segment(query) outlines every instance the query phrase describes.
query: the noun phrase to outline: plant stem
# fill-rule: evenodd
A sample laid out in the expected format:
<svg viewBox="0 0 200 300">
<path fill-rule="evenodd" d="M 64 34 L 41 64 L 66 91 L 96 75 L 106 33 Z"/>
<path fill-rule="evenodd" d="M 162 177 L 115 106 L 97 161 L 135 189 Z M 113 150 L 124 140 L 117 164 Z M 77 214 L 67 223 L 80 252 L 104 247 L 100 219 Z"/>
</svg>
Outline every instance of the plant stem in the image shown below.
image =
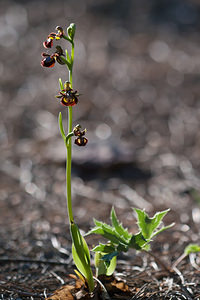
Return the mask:
<svg viewBox="0 0 200 300">
<path fill-rule="evenodd" d="M 66 178 L 67 196 L 67 202 L 68 214 L 70 223 L 73 223 L 74 221 L 72 209 L 71 189 L 71 170 L 72 152 L 72 146 L 71 137 L 70 137 L 67 144 L 67 151 L 66 170 Z M 68 134 L 72 132 L 72 108 L 70 105 L 68 108 Z M 71 56 L 71 60 L 72 62 L 71 67 L 69 70 L 69 79 L 72 89 L 72 72 L 74 56 L 74 44 L 72 44 Z"/>
<path fill-rule="evenodd" d="M 71 167 L 72 151 L 72 147 L 71 138 L 69 138 L 67 145 L 67 152 L 66 169 L 66 178 L 67 196 L 67 202 L 68 214 L 70 223 L 73 223 L 73 215 L 72 208 L 71 191 Z M 72 130 L 72 107 L 69 107 L 68 110 L 68 132 L 69 134 Z"/>
</svg>

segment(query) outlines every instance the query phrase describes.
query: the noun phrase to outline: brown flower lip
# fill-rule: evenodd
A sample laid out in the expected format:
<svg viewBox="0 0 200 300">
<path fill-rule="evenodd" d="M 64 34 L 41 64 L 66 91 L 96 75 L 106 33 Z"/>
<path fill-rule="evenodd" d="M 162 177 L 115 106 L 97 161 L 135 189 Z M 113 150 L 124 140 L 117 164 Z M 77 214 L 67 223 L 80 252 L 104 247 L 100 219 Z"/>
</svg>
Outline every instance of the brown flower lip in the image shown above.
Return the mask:
<svg viewBox="0 0 200 300">
<path fill-rule="evenodd" d="M 54 66 L 55 64 L 55 58 L 50 56 L 51 55 L 47 56 L 41 61 L 41 66 L 50 68 Z"/>
<path fill-rule="evenodd" d="M 88 140 L 86 137 L 80 136 L 76 138 L 74 143 L 79 146 L 85 146 L 87 144 Z"/>
</svg>

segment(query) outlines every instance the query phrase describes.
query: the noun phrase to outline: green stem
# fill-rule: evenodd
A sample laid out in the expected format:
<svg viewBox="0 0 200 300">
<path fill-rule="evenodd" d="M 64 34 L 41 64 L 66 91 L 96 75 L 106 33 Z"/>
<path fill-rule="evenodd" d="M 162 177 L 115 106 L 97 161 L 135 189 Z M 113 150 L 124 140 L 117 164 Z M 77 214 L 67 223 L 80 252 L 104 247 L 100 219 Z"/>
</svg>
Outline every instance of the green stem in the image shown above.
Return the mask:
<svg viewBox="0 0 200 300">
<path fill-rule="evenodd" d="M 73 223 L 74 221 L 72 209 L 71 189 L 71 170 L 72 152 L 72 147 L 71 136 L 68 140 L 67 145 L 67 152 L 66 171 L 66 178 L 67 196 L 67 203 L 69 219 L 70 223 Z M 68 108 L 68 133 L 69 135 L 72 131 L 72 108 L 70 105 Z M 72 44 L 71 57 L 71 63 L 72 61 L 71 67 L 69 70 L 69 79 L 72 89 L 72 72 L 74 56 L 74 44 Z"/>
<path fill-rule="evenodd" d="M 67 202 L 68 212 L 70 223 L 73 223 L 73 216 L 72 207 L 71 190 L 71 167 L 72 151 L 72 147 L 71 138 L 68 139 L 67 148 L 67 152 L 66 169 L 66 177 L 67 195 Z M 68 110 L 68 135 L 72 130 L 72 107 L 69 107 Z"/>
</svg>

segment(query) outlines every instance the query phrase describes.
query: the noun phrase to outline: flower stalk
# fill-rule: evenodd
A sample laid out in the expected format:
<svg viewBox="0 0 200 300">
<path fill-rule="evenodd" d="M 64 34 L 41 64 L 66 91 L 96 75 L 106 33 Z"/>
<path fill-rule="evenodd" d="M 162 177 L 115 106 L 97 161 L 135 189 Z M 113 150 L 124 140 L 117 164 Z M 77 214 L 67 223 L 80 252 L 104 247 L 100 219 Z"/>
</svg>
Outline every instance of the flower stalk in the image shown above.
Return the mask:
<svg viewBox="0 0 200 300">
<path fill-rule="evenodd" d="M 86 146 L 88 139 L 84 136 L 86 131 L 80 131 L 81 126 L 79 125 L 72 129 L 73 114 L 72 107 L 78 103 L 78 95 L 77 91 L 73 91 L 73 76 L 72 78 L 74 59 L 74 48 L 75 24 L 71 24 L 67 29 L 67 36 L 61 26 L 56 26 L 57 33 L 50 33 L 43 45 L 46 49 L 53 48 L 53 40 L 59 40 L 62 38 L 71 43 L 71 51 L 70 55 L 66 49 L 65 54 L 63 50 L 60 46 L 56 46 L 56 50 L 53 54 L 43 53 L 42 55 L 43 59 L 40 64 L 44 67 L 52 68 L 56 62 L 62 65 L 66 65 L 68 69 L 68 81 L 63 85 L 61 78 L 59 79 L 60 91 L 56 98 L 60 99 L 60 103 L 64 106 L 68 108 L 68 127 L 67 134 L 65 134 L 61 113 L 59 113 L 59 122 L 60 132 L 66 147 L 66 192 L 68 216 L 70 225 L 70 231 L 72 239 L 72 255 L 76 266 L 79 271 L 77 274 L 81 273 L 80 278 L 84 277 L 90 292 L 94 291 L 94 282 L 93 275 L 90 264 L 90 253 L 87 244 L 74 220 L 72 205 L 71 188 L 71 176 L 72 154 L 72 137 L 76 135 L 75 144 L 79 146 Z"/>
</svg>

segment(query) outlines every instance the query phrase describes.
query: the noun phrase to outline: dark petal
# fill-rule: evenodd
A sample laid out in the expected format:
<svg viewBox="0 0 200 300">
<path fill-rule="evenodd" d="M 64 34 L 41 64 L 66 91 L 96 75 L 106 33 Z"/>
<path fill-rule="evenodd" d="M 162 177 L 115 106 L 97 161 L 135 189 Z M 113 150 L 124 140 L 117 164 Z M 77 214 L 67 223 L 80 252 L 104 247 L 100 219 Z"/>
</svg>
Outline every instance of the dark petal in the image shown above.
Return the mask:
<svg viewBox="0 0 200 300">
<path fill-rule="evenodd" d="M 44 53 L 44 51 L 41 55 L 42 57 L 46 57 L 51 56 L 47 53 Z"/>
<path fill-rule="evenodd" d="M 59 35 L 64 33 L 64 31 L 62 27 L 61 26 L 57 26 L 56 29 L 59 33 Z"/>
<path fill-rule="evenodd" d="M 65 65 L 65 64 L 60 57 L 61 56 L 56 56 L 56 60 L 59 64 L 64 65 Z"/>
<path fill-rule="evenodd" d="M 56 33 L 52 32 L 51 32 L 48 37 L 49 38 L 50 37 L 55 38 L 56 37 Z"/>
<path fill-rule="evenodd" d="M 57 47 L 56 45 L 56 53 L 59 55 L 63 55 L 64 57 L 64 53 L 62 47 L 58 45 Z"/>
<path fill-rule="evenodd" d="M 76 105 L 78 103 L 78 99 L 75 95 L 74 97 Z"/>
<path fill-rule="evenodd" d="M 49 56 L 45 58 L 41 61 L 41 65 L 44 67 L 49 67 L 49 68 L 54 66 L 55 65 L 55 61 L 54 57 L 51 57 Z"/>
</svg>

